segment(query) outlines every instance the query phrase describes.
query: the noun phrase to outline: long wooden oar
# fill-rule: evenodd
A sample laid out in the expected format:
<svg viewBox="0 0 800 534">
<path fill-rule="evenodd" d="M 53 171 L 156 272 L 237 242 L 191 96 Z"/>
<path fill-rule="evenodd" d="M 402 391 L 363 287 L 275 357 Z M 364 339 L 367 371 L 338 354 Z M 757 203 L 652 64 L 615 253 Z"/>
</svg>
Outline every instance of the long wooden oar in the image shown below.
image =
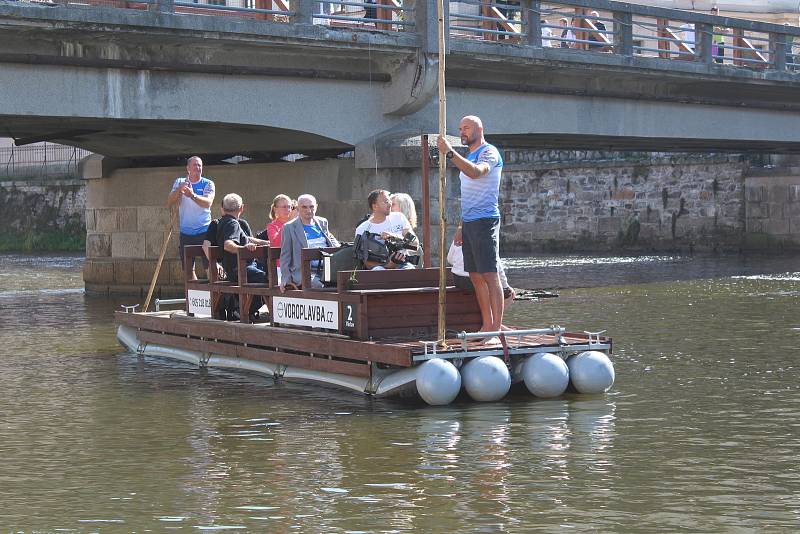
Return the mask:
<svg viewBox="0 0 800 534">
<path fill-rule="evenodd" d="M 165 237 L 153 277 L 149 287 L 148 293 L 142 309 L 143 312 L 147 312 L 154 290 L 160 270 L 173 230 L 178 218 L 179 209 L 173 209 L 171 218 L 168 227 L 165 231 Z"/>
<path fill-rule="evenodd" d="M 439 256 L 439 282 L 438 315 L 438 343 L 443 349 L 446 345 L 445 336 L 446 325 L 445 320 L 446 298 L 446 241 L 445 199 L 446 187 L 446 154 L 439 153 L 439 212 L 440 217 L 439 226 L 440 247 Z M 445 81 L 445 41 L 446 43 L 444 16 L 444 0 L 437 0 L 438 36 L 438 84 L 439 106 L 439 136 L 446 136 L 446 104 Z"/>
</svg>

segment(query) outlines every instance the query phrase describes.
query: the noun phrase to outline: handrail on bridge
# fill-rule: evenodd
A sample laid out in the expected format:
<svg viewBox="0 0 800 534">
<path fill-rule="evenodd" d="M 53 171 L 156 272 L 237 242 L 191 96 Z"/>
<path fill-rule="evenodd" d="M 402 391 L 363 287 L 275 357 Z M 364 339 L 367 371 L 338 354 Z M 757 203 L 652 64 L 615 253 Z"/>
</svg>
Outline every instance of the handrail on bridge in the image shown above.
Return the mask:
<svg viewBox="0 0 800 534">
<path fill-rule="evenodd" d="M 447 35 L 452 39 L 546 49 L 550 48 L 666 60 L 681 60 L 733 68 L 794 71 L 800 66 L 800 53 L 796 53 L 795 39 L 800 41 L 800 28 L 748 20 L 606 0 L 450 0 L 447 5 Z M 428 29 L 436 26 L 436 11 L 431 0 L 393 0 L 199 0 L 206 3 L 196 3 L 185 0 L 22 0 L 17 4 L 32 3 L 65 6 L 88 6 L 153 11 L 184 15 L 241 17 L 273 23 L 292 23 L 322 25 L 353 31 L 387 31 L 416 32 L 424 39 L 431 38 Z"/>
</svg>

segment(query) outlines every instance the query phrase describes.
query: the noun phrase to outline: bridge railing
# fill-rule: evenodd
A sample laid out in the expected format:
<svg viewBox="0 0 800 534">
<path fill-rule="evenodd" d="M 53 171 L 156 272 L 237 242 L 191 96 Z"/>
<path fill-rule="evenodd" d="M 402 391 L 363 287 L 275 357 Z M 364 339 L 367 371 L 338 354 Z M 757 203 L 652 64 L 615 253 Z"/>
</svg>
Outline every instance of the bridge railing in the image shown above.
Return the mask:
<svg viewBox="0 0 800 534">
<path fill-rule="evenodd" d="M 25 2 L 52 5 L 75 6 L 93 6 L 137 10 L 156 11 L 186 15 L 235 17 L 284 23 L 299 22 L 310 22 L 315 24 L 358 29 L 396 31 L 409 31 L 415 25 L 412 7 L 405 7 L 403 0 L 248 0 L 203 0 L 196 2 L 189 0 L 45 0 L 21 0 Z"/>
<path fill-rule="evenodd" d="M 800 28 L 608 0 L 448 0 L 447 31 L 451 39 L 543 48 L 557 48 L 584 52 L 691 62 L 743 69 L 800 72 Z M 20 0 L 24 2 L 54 5 L 98 6 L 172 13 L 190 16 L 216 16 L 237 17 L 274 22 L 325 25 L 355 30 L 417 32 L 427 40 L 436 26 L 435 0 L 201 0 L 197 3 L 183 0 Z"/>
<path fill-rule="evenodd" d="M 528 31 L 527 26 L 527 21 L 523 19 L 523 7 L 514 0 L 489 1 L 483 0 L 460 0 L 450 2 L 449 9 L 449 33 L 451 37 L 470 39 L 481 39 L 493 41 L 504 40 L 515 43 L 521 43 Z"/>
<path fill-rule="evenodd" d="M 558 48 L 586 52 L 643 57 L 721 65 L 745 69 L 800 70 L 800 32 L 799 28 L 672 9 L 650 7 L 607 0 L 560 0 L 554 3 L 537 0 L 451 0 L 448 19 L 450 39 L 502 42 L 506 44 L 520 44 L 544 48 Z"/>
<path fill-rule="evenodd" d="M 18 147 L 12 146 L 0 148 L 0 180 L 13 179 L 38 179 L 42 180 L 72 176 L 77 176 L 77 168 L 81 159 L 91 154 L 91 152 L 75 147 L 51 143 L 38 144 Z"/>
<path fill-rule="evenodd" d="M 409 31 L 414 25 L 413 8 L 404 6 L 401 0 L 375 0 L 371 1 L 343 0 L 314 1 L 313 24 L 327 24 L 334 27 L 341 27 L 398 31 Z"/>
</svg>

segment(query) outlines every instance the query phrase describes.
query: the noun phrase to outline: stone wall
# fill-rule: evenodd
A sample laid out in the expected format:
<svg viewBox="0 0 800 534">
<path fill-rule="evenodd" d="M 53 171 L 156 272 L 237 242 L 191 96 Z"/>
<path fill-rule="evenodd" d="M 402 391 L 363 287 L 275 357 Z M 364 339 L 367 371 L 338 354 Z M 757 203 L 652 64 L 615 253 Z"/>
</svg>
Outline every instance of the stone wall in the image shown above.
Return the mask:
<svg viewBox="0 0 800 534">
<path fill-rule="evenodd" d="M 501 233 L 504 252 L 591 250 L 738 249 L 741 245 L 744 229 L 743 187 L 747 164 L 738 157 L 698 157 L 659 155 L 580 154 L 571 162 L 548 163 L 546 157 L 506 153 L 507 164 L 501 194 L 503 221 Z M 597 158 L 588 166 L 585 159 Z"/>
<path fill-rule="evenodd" d="M 746 180 L 745 198 L 746 202 L 746 240 L 748 248 L 762 249 L 800 249 L 800 176 L 784 176 L 779 170 L 778 173 L 768 173 L 758 176 L 748 176 Z"/>
<path fill-rule="evenodd" d="M 35 182 L 0 182 L 0 234 L 12 244 L 17 241 L 22 245 L 25 240 L 42 242 L 42 238 L 50 238 L 48 249 L 55 250 L 74 247 L 74 243 L 81 243 L 85 234 L 84 213 L 86 199 L 83 180 L 72 180 L 50 181 L 44 184 Z M 70 242 L 58 243 L 59 239 Z M 21 246 L 18 250 L 29 248 Z M 62 243 L 66 247 L 59 247 Z"/>
</svg>

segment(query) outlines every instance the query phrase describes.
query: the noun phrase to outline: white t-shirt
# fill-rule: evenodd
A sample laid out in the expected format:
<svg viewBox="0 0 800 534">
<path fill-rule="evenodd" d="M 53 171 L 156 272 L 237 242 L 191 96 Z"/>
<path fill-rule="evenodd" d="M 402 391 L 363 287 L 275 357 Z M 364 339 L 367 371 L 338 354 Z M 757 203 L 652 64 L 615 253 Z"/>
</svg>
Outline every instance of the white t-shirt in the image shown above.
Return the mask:
<svg viewBox="0 0 800 534">
<path fill-rule="evenodd" d="M 356 229 L 355 234 L 357 236 L 363 234 L 364 230 L 372 233 L 379 234 L 386 232 L 392 233 L 402 237 L 404 234 L 403 229 L 411 229 L 411 225 L 403 213 L 399 212 L 391 212 L 383 222 L 378 224 L 372 222 L 368 219 L 360 224 Z"/>
<path fill-rule="evenodd" d="M 452 273 L 457 276 L 467 277 L 470 275 L 464 269 L 463 251 L 462 246 L 456 245 L 453 241 L 448 251 L 447 258 L 447 262 L 451 264 Z M 498 270 L 498 274 L 500 278 L 502 288 L 510 288 L 502 261 L 499 257 L 497 261 Z"/>
</svg>

